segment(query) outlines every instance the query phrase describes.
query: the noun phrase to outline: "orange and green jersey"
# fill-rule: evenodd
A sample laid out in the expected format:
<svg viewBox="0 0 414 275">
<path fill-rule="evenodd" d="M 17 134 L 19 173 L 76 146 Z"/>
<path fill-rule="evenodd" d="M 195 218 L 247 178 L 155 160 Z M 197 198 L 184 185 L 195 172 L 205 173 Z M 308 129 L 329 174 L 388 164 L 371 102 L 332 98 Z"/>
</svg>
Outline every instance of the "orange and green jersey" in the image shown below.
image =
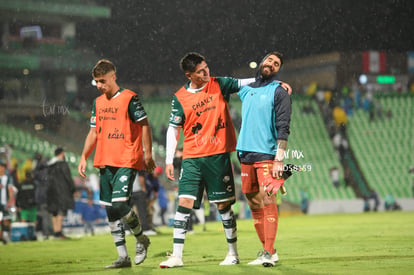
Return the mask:
<svg viewBox="0 0 414 275">
<path fill-rule="evenodd" d="M 236 142 L 234 127 L 229 112 L 228 101 L 231 93 L 235 93 L 239 91 L 240 85 L 238 79 L 226 77 L 211 77 L 209 82 L 205 86 L 198 90 L 191 90 L 188 83 L 177 91 L 173 97 L 172 104 L 172 109 L 169 121 L 170 125 L 183 128 L 184 139 L 183 146 L 183 159 L 188 158 L 195 158 L 208 156 L 227 152 L 231 152 L 235 150 Z"/>
<path fill-rule="evenodd" d="M 109 166 L 131 168 L 142 170 L 143 164 L 142 130 L 140 124 L 137 122 L 147 117 L 144 109 L 136 93 L 126 89 L 121 89 L 109 100 L 104 94 L 95 99 L 91 117 L 91 127 L 96 127 L 97 136 L 97 140 L 94 163 L 95 167 Z"/>
</svg>

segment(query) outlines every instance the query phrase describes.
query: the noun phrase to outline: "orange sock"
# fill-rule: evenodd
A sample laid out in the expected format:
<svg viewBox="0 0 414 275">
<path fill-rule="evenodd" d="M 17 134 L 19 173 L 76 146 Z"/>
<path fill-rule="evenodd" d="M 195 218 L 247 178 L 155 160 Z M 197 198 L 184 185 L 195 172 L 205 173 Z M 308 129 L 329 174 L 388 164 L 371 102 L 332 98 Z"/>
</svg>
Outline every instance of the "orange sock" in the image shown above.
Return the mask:
<svg viewBox="0 0 414 275">
<path fill-rule="evenodd" d="M 263 222 L 264 226 L 264 233 L 265 237 L 264 248 L 266 250 L 272 254 L 274 253 L 274 245 L 276 237 L 278 224 L 278 218 L 277 205 L 275 204 L 272 204 L 264 206 L 263 210 L 264 214 Z"/>
<path fill-rule="evenodd" d="M 265 242 L 264 225 L 264 213 L 263 208 L 259 208 L 261 209 L 251 209 L 252 215 L 253 220 L 254 218 L 254 225 L 255 229 L 260 241 L 264 247 Z"/>
</svg>

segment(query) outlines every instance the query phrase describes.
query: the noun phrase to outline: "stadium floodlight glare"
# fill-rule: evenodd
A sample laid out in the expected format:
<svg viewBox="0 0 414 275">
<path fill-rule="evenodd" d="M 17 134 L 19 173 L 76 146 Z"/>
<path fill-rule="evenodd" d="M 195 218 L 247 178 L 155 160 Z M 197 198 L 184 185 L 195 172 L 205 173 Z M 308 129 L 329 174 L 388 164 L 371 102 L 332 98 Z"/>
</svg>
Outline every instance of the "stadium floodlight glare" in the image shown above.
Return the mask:
<svg viewBox="0 0 414 275">
<path fill-rule="evenodd" d="M 368 82 L 368 78 L 367 75 L 363 74 L 361 76 L 360 74 L 359 80 L 360 84 L 364 85 Z"/>
<path fill-rule="evenodd" d="M 96 81 L 93 79 L 91 82 L 92 87 L 93 86 L 96 86 Z"/>
<path fill-rule="evenodd" d="M 37 131 L 43 130 L 44 129 L 44 125 L 40 123 L 34 125 L 34 129 Z"/>
<path fill-rule="evenodd" d="M 253 61 L 249 63 L 249 67 L 252 69 L 255 69 L 257 67 L 257 63 Z"/>
<path fill-rule="evenodd" d="M 395 76 L 389 75 L 378 75 L 376 79 L 378 84 L 393 84 L 397 81 L 396 80 Z"/>
</svg>

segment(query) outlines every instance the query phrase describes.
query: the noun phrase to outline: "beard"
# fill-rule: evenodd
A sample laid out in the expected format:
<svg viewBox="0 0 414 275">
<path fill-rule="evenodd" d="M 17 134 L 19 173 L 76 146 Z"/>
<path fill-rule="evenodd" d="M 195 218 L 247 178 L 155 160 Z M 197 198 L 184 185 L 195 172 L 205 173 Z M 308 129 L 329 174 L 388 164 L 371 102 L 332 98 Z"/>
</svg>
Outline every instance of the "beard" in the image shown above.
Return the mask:
<svg viewBox="0 0 414 275">
<path fill-rule="evenodd" d="M 261 66 L 260 71 L 261 78 L 264 80 L 270 79 L 274 77 L 274 76 L 278 73 L 271 70 L 273 69 L 269 66 Z"/>
</svg>

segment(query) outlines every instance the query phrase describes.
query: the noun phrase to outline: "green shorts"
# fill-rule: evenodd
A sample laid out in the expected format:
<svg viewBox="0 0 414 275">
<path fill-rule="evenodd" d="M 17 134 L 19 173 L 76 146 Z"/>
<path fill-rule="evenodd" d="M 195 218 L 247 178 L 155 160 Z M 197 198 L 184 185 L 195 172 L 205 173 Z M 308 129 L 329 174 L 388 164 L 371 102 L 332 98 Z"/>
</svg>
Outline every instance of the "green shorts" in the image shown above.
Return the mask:
<svg viewBox="0 0 414 275">
<path fill-rule="evenodd" d="M 131 196 L 133 183 L 137 172 L 137 170 L 130 168 L 124 168 L 107 166 L 100 169 L 100 202 L 102 205 L 111 206 L 113 202 L 129 202 Z"/>
<path fill-rule="evenodd" d="M 8 210 L 6 210 L 4 206 L 0 204 L 0 222 L 4 220 L 10 220 L 11 216 L 10 218 L 10 212 L 9 214 Z"/>
<path fill-rule="evenodd" d="M 235 202 L 235 189 L 232 169 L 229 152 L 224 154 L 214 155 L 205 157 L 184 159 L 182 162 L 182 169 L 179 181 L 179 185 L 178 196 L 181 197 L 194 199 L 194 208 L 199 209 L 203 198 L 204 190 L 206 190 L 208 201 L 215 203 L 227 201 Z"/>
<path fill-rule="evenodd" d="M 36 222 L 37 218 L 37 208 L 35 207 L 28 209 L 21 209 L 20 212 L 20 216 L 21 220 L 23 220 L 27 222 Z"/>
</svg>

